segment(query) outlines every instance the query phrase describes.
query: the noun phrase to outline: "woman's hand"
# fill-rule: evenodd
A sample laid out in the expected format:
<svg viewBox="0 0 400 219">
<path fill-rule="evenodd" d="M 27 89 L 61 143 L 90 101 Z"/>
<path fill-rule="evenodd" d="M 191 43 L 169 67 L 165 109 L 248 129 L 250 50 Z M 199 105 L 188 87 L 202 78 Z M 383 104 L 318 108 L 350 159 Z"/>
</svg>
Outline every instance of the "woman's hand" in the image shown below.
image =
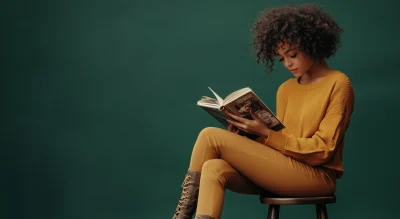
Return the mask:
<svg viewBox="0 0 400 219">
<path fill-rule="evenodd" d="M 228 131 L 238 134 L 239 134 L 240 130 L 232 124 L 229 124 L 228 129 Z"/>
<path fill-rule="evenodd" d="M 225 112 L 226 115 L 237 121 L 234 121 L 228 118 L 227 120 L 230 124 L 228 128 L 232 126 L 245 132 L 251 134 L 255 134 L 261 136 L 267 137 L 269 134 L 270 129 L 268 129 L 268 128 L 262 120 L 257 117 L 251 109 L 250 113 L 253 118 L 253 120 L 251 120 L 234 115 L 228 112 Z"/>
</svg>

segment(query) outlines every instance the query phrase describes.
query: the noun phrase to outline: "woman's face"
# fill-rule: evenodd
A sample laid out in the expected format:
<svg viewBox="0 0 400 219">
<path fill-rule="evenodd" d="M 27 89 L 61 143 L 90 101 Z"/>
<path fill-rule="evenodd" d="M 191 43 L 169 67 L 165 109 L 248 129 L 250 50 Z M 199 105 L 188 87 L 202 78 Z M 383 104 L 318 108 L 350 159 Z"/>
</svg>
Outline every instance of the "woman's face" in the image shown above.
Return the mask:
<svg viewBox="0 0 400 219">
<path fill-rule="evenodd" d="M 289 46 L 289 44 L 285 42 L 286 43 L 282 43 L 278 44 L 278 46 L 276 50 L 277 56 L 279 57 L 279 61 L 282 62 L 285 67 L 297 78 L 302 76 L 308 72 L 311 67 L 314 63 L 314 61 L 307 56 L 296 47 L 293 45 Z"/>
</svg>

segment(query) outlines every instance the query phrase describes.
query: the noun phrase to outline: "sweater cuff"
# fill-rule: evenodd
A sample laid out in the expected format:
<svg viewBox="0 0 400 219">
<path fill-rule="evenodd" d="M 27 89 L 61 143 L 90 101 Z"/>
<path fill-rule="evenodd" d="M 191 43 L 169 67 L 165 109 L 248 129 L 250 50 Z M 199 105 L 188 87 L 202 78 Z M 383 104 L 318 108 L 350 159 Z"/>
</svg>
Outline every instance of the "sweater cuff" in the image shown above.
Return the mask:
<svg viewBox="0 0 400 219">
<path fill-rule="evenodd" d="M 259 143 L 261 144 L 265 144 L 266 138 L 268 137 L 262 136 L 259 137 L 255 139 L 254 140 Z"/>
<path fill-rule="evenodd" d="M 280 151 L 285 150 L 286 142 L 286 135 L 280 132 L 274 131 L 275 130 L 270 130 L 268 137 L 265 139 L 264 144 L 275 149 L 280 150 Z"/>
</svg>

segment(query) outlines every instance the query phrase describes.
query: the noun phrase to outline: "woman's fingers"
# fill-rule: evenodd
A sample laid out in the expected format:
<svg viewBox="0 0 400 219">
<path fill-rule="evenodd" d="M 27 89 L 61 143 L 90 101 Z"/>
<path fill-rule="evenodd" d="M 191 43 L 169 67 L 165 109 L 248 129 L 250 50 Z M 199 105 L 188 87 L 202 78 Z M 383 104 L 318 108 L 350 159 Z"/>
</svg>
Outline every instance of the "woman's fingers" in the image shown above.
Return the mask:
<svg viewBox="0 0 400 219">
<path fill-rule="evenodd" d="M 227 122 L 228 122 L 234 126 L 239 129 L 242 129 L 244 131 L 247 127 L 248 126 L 242 123 L 239 123 L 239 122 L 228 119 L 227 118 Z"/>
<path fill-rule="evenodd" d="M 237 127 L 236 127 L 232 124 L 230 124 L 228 128 L 228 130 L 232 132 L 236 132 L 238 130 Z"/>
<path fill-rule="evenodd" d="M 229 124 L 228 129 L 228 131 L 238 134 L 239 134 L 240 130 L 235 126 L 233 124 Z"/>
<path fill-rule="evenodd" d="M 225 111 L 226 115 L 230 116 L 229 117 L 234 119 L 242 123 L 244 123 L 248 121 L 248 119 L 243 118 L 230 113 L 226 111 L 226 113 Z"/>
<path fill-rule="evenodd" d="M 233 125 L 231 124 L 229 124 L 228 129 L 228 131 L 233 132 Z"/>
</svg>

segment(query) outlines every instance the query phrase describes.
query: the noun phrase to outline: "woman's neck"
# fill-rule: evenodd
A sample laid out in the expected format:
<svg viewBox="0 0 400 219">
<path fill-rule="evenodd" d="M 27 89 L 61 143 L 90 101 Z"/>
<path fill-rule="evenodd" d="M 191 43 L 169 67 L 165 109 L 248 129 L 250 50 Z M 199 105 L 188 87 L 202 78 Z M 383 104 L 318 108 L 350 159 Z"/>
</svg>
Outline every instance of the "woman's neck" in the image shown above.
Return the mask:
<svg viewBox="0 0 400 219">
<path fill-rule="evenodd" d="M 323 79 L 326 75 L 330 73 L 332 70 L 328 65 L 325 60 L 323 60 L 319 62 L 315 62 L 310 68 L 309 71 L 305 74 L 299 79 L 299 83 L 304 84 L 311 84 L 316 83 Z"/>
</svg>

